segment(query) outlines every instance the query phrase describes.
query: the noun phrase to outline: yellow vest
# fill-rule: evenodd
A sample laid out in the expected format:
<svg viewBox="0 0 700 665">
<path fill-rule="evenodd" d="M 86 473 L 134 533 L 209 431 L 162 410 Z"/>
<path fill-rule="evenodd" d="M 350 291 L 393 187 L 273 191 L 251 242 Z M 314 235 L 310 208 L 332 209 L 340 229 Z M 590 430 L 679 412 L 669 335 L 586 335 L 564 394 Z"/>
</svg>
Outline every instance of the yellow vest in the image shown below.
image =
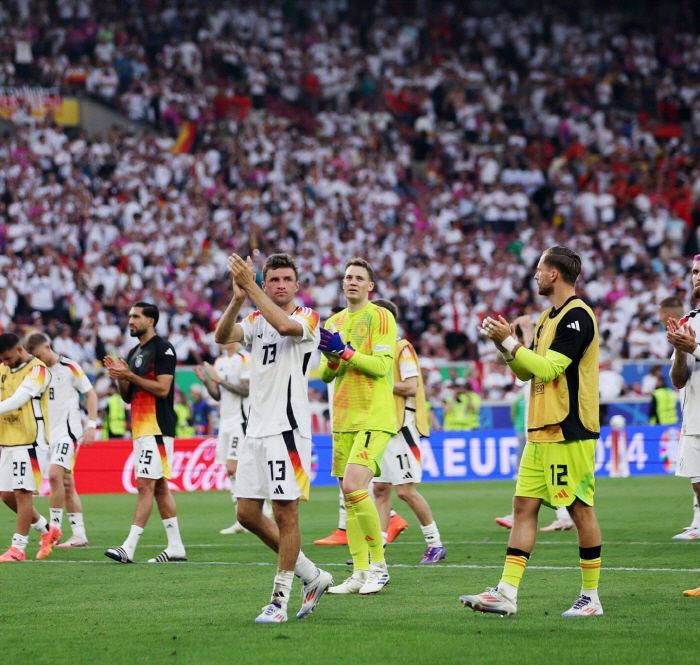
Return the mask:
<svg viewBox="0 0 700 665">
<path fill-rule="evenodd" d="M 650 418 L 650 424 L 657 424 L 666 425 L 678 423 L 678 417 L 676 405 L 677 401 L 676 392 L 667 387 L 654 389 L 653 395 L 656 400 L 656 417 Z"/>
<path fill-rule="evenodd" d="M 420 435 L 424 437 L 429 436 L 429 429 L 425 393 L 422 375 L 415 350 L 411 344 L 406 339 L 401 339 L 396 342 L 394 362 L 394 383 L 401 381 L 400 369 L 399 367 L 401 354 L 406 347 L 409 350 L 419 368 L 418 379 L 418 389 L 415 399 L 415 419 L 416 427 Z M 394 394 L 396 409 L 397 429 L 401 429 L 405 419 L 406 397 L 400 395 Z"/>
<path fill-rule="evenodd" d="M 21 407 L 0 416 L 0 446 L 25 446 L 35 444 L 39 433 L 38 421 L 43 419 L 44 425 L 44 435 L 48 443 L 49 426 L 48 419 L 48 409 L 49 389 L 46 389 L 39 398 L 32 398 Z M 30 371 L 37 366 L 41 367 L 37 381 L 45 382 L 46 373 L 50 374 L 46 365 L 33 355 L 26 363 L 15 369 L 11 369 L 3 365 L 0 375 L 0 395 L 3 401 L 11 397 L 17 390 Z"/>
<path fill-rule="evenodd" d="M 443 429 L 452 431 L 459 430 L 472 430 L 479 429 L 480 425 L 480 413 L 481 399 L 479 395 L 473 392 L 459 394 L 456 398 L 448 398 L 446 401 L 446 406 Z"/>
<path fill-rule="evenodd" d="M 552 318 L 553 308 L 548 309 L 540 316 L 535 331 L 534 352 L 544 357 L 554 340 L 559 323 L 563 316 L 573 308 L 581 308 L 593 320 L 594 338 L 579 359 L 574 359 L 564 372 L 551 382 L 546 383 L 534 376 L 531 382 L 531 397 L 528 416 L 528 440 L 540 443 L 569 441 L 585 439 L 597 439 L 599 435 L 599 346 L 598 331 L 594 313 L 580 298 L 573 297 Z"/>
</svg>

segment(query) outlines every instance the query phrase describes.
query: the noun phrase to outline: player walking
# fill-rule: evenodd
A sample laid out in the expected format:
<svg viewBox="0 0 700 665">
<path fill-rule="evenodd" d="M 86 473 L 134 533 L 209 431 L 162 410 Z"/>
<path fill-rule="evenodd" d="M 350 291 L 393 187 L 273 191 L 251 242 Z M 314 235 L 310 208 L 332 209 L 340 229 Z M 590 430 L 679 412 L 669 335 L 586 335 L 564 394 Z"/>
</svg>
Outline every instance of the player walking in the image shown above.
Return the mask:
<svg viewBox="0 0 700 665">
<path fill-rule="evenodd" d="M 122 546 L 106 550 L 105 555 L 121 563 L 132 563 L 137 545 L 149 518 L 155 497 L 167 536 L 168 544 L 165 550 L 155 558 L 149 559 L 149 563 L 161 563 L 175 561 L 186 561 L 186 554 L 179 530 L 176 506 L 167 482 L 171 476 L 176 418 L 174 408 L 174 378 L 176 358 L 173 346 L 154 332 L 160 313 L 155 305 L 138 301 L 130 308 L 129 319 L 130 336 L 139 338 L 139 344 L 129 352 L 127 361 L 106 357 L 104 361 L 111 379 L 117 380 L 122 399 L 131 405 L 132 432 L 136 464 L 137 506 L 129 535 Z"/>
<path fill-rule="evenodd" d="M 88 543 L 84 525 L 82 504 L 75 489 L 74 470 L 77 455 L 81 444 L 88 445 L 94 441 L 98 406 L 97 395 L 79 363 L 54 353 L 47 335 L 36 332 L 28 337 L 26 347 L 28 352 L 40 359 L 51 371 L 51 380 L 48 390 L 49 395 L 48 408 L 50 431 L 50 464 L 48 473 L 51 489 L 49 502 L 51 526 L 57 539 L 54 544 L 60 540 L 64 507 L 68 508 L 68 515 L 72 530 L 72 536 L 58 548 L 86 547 Z M 86 396 L 88 415 L 88 428 L 83 432 L 79 401 L 81 393 Z"/>
<path fill-rule="evenodd" d="M 348 542 L 354 565 L 354 573 L 341 584 L 328 590 L 332 594 L 377 593 L 389 582 L 383 547 L 380 521 L 376 506 L 369 495 L 368 486 L 373 477 L 379 475 L 385 449 L 397 431 L 393 387 L 393 366 L 397 329 L 394 317 L 388 310 L 378 307 L 369 301 L 369 293 L 374 289 L 374 273 L 369 263 L 362 258 L 354 258 L 346 262 L 343 287 L 348 303 L 347 308 L 329 318 L 321 334 L 320 350 L 324 353 L 320 367 L 320 376 L 327 384 L 335 379 L 333 402 L 333 452 L 332 475 L 338 478 L 346 500 Z"/>
<path fill-rule="evenodd" d="M 536 328 L 533 350 L 526 349 L 511 334 L 511 327 L 502 316 L 496 321 L 487 316 L 479 331 L 492 340 L 518 378 L 531 381 L 531 398 L 528 417 L 528 439 L 519 468 L 514 501 L 514 521 L 501 580 L 497 586 L 477 595 L 467 595 L 460 598 L 464 605 L 480 611 L 508 615 L 516 613 L 518 588 L 537 537 L 537 517 L 542 502 L 551 507 L 567 506 L 578 531 L 582 587 L 578 599 L 562 617 L 602 616 L 603 611 L 598 595 L 601 558 L 601 536 L 593 506 L 594 490 L 595 449 L 599 434 L 598 351 L 599 347 L 597 326 L 594 313 L 575 293 L 575 284 L 581 268 L 581 260 L 578 254 L 564 247 L 552 247 L 544 252 L 538 264 L 536 278 L 539 294 L 551 300 L 552 306 L 540 316 Z"/>
<path fill-rule="evenodd" d="M 432 564 L 446 558 L 446 549 L 443 545 L 438 528 L 433 518 L 429 504 L 416 488 L 416 484 L 421 482 L 422 476 L 420 438 L 429 436 L 426 401 L 421 371 L 415 349 L 410 342 L 404 339 L 397 339 L 393 368 L 393 388 L 398 432 L 389 442 L 382 460 L 380 476 L 374 480 L 374 496 L 381 522 L 383 540 L 387 541 L 390 518 L 392 484 L 396 489 L 398 496 L 409 505 L 419 522 L 427 546 L 420 564 Z M 391 312 L 394 318 L 398 318 L 398 309 L 394 303 L 385 299 L 376 299 L 374 304 Z"/>
<path fill-rule="evenodd" d="M 48 444 L 47 430 L 48 414 L 48 387 L 52 374 L 41 361 L 28 353 L 21 344 L 18 336 L 12 333 L 0 334 L 0 446 L 0 492 L 4 503 L 17 514 L 17 526 L 9 548 L 0 558 L 0 562 L 16 562 L 26 560 L 26 549 L 30 525 L 41 533 L 38 559 L 47 558 L 51 553 L 56 536 L 55 532 L 33 506 L 32 495 L 40 489 L 42 474 L 40 462 L 44 460 Z"/>
<path fill-rule="evenodd" d="M 297 265 L 288 254 L 272 254 L 263 265 L 263 289 L 257 285 L 250 258 L 247 263 L 235 254 L 229 258 L 229 269 L 232 275 L 233 299 L 217 325 L 216 338 L 221 345 L 239 342 L 251 347 L 250 408 L 246 439 L 239 456 L 236 487 L 238 521 L 278 554 L 278 567 L 270 602 L 256 619 L 255 623 L 279 623 L 287 620 L 287 606 L 295 574 L 303 580 L 302 606 L 296 617 L 300 619 L 312 612 L 323 594 L 332 583 L 332 576 L 314 565 L 300 550 L 301 540 L 298 517 L 298 500 L 308 500 L 310 486 L 311 442 L 311 415 L 308 400 L 308 381 L 311 357 L 319 341 L 318 313 L 308 308 L 298 308 L 293 299 L 299 287 Z M 238 324 L 237 317 L 247 295 L 259 309 Z M 271 498 L 276 524 L 263 514 L 263 503 Z"/>
</svg>

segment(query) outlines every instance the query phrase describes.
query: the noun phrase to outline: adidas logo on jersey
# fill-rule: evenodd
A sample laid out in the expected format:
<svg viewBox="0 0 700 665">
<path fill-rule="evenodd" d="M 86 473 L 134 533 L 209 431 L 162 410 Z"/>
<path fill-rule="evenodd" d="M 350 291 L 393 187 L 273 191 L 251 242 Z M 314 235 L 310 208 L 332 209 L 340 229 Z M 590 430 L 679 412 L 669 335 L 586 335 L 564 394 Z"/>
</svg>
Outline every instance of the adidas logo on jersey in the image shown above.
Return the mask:
<svg viewBox="0 0 700 665">
<path fill-rule="evenodd" d="M 275 495 L 280 495 L 285 494 L 281 485 L 278 485 L 275 489 L 273 493 Z"/>
<path fill-rule="evenodd" d="M 554 498 L 559 499 L 565 498 L 569 498 L 569 497 L 568 493 L 564 490 L 562 490 L 557 494 L 556 494 Z"/>
<path fill-rule="evenodd" d="M 360 458 L 366 460 L 370 459 L 367 453 L 368 452 L 363 452 L 356 455 L 356 458 Z"/>
<path fill-rule="evenodd" d="M 403 478 L 404 480 L 411 479 L 412 479 L 412 476 L 410 472 L 408 472 Z"/>
<path fill-rule="evenodd" d="M 566 327 L 580 332 L 580 326 L 578 321 L 573 321 L 575 322 L 568 323 Z"/>
<path fill-rule="evenodd" d="M 174 356 L 175 354 L 172 348 L 168 348 L 164 354 L 164 355 L 168 356 L 166 355 Z"/>
</svg>

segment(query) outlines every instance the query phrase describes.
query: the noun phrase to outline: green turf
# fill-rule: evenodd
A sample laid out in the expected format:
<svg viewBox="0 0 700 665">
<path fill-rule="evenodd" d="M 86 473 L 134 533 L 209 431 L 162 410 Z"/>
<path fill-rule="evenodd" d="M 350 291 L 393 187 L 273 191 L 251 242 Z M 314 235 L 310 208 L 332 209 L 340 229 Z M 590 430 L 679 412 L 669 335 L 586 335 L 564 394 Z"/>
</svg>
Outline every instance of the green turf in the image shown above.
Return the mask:
<svg viewBox="0 0 700 665">
<path fill-rule="evenodd" d="M 103 557 L 104 548 L 121 544 L 127 533 L 136 499 L 132 496 L 85 496 L 84 504 L 91 549 L 55 551 L 48 561 L 1 566 L 0 650 L 3 662 L 104 663 L 167 662 L 192 663 L 397 663 L 534 663 L 697 662 L 697 648 L 693 639 L 700 616 L 700 598 L 683 598 L 681 590 L 698 586 L 700 543 L 671 542 L 670 537 L 688 523 L 692 514 L 689 483 L 666 477 L 598 481 L 597 507 L 604 537 L 601 597 L 606 613 L 604 617 L 573 620 L 559 617 L 579 593 L 580 576 L 575 532 L 542 534 L 521 588 L 519 614 L 507 619 L 474 613 L 458 604 L 459 594 L 479 592 L 498 581 L 508 533 L 494 524 L 493 517 L 507 511 L 513 483 L 497 482 L 426 485 L 421 489 L 430 502 L 449 553 L 445 565 L 417 566 L 424 547 L 417 522 L 404 506 L 395 504 L 411 525 L 388 550 L 392 582 L 379 596 L 324 597 L 314 614 L 301 622 L 292 618 L 300 605 L 297 580 L 288 624 L 258 627 L 252 621 L 268 600 L 275 568 L 273 556 L 252 535 L 220 536 L 218 530 L 232 522 L 232 505 L 225 492 L 177 495 L 181 528 L 191 564 L 121 566 Z M 319 564 L 329 564 L 337 582 L 346 577 L 347 548 L 312 546 L 311 541 L 328 533 L 337 520 L 337 492 L 331 488 L 312 489 L 312 503 L 302 506 L 302 531 L 305 553 Z M 164 543 L 163 527 L 155 513 L 137 549 L 137 561 L 157 554 Z M 14 526 L 13 515 L 5 509 L 0 514 L 0 531 L 7 542 Z M 28 553 L 35 556 L 39 539 L 33 531 Z M 548 523 L 553 513 L 544 508 L 540 523 Z M 47 499 L 38 499 L 37 507 L 47 514 Z"/>
</svg>

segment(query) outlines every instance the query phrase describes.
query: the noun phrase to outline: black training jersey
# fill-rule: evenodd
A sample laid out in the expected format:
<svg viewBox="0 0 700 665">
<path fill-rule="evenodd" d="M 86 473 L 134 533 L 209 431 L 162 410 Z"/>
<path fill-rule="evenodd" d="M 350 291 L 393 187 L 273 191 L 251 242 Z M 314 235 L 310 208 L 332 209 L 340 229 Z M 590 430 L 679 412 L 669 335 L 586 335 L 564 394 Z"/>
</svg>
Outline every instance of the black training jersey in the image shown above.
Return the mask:
<svg viewBox="0 0 700 665">
<path fill-rule="evenodd" d="M 131 404 L 132 434 L 134 438 L 157 435 L 175 437 L 176 417 L 174 410 L 174 379 L 167 398 L 160 398 L 131 384 Z M 158 375 L 175 375 L 176 357 L 172 344 L 157 334 L 145 344 L 136 347 L 130 351 L 127 361 L 132 372 L 137 375 L 146 379 L 155 381 Z"/>
</svg>

